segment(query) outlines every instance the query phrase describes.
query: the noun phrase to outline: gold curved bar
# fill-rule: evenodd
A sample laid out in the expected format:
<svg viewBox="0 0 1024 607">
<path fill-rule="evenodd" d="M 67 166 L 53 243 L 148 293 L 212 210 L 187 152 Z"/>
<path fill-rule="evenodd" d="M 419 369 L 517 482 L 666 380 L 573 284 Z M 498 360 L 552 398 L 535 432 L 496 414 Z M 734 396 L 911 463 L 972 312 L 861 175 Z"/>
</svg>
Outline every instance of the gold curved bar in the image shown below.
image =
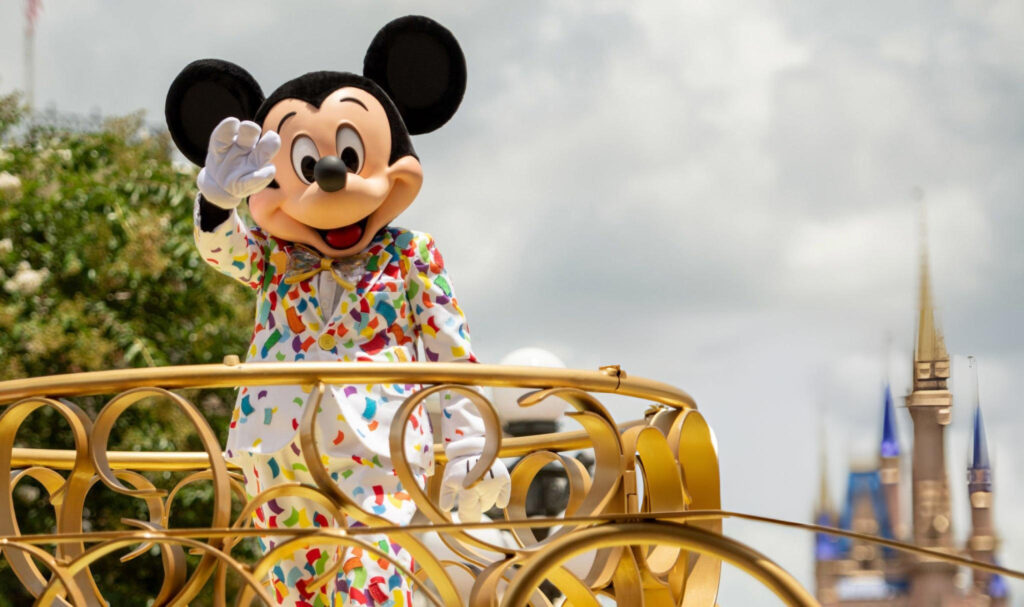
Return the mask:
<svg viewBox="0 0 1024 607">
<path fill-rule="evenodd" d="M 140 498 L 165 496 L 166 492 L 155 489 L 131 489 L 123 485 L 111 469 L 107 460 L 106 446 L 116 421 L 127 409 L 148 398 L 166 399 L 180 411 L 192 425 L 210 458 L 213 488 L 213 509 L 211 527 L 223 527 L 230 523 L 230 484 L 225 460 L 219 457 L 220 447 L 216 436 L 196 407 L 179 395 L 161 388 L 139 387 L 122 392 L 112 398 L 97 415 L 91 435 L 91 455 L 95 472 L 106 486 L 117 493 Z M 217 564 L 213 555 L 206 553 L 201 558 L 192 574 L 174 598 L 170 599 L 171 604 L 187 604 L 199 593 L 209 577 L 213 574 Z M 210 539 L 210 547 L 216 551 L 222 546 L 222 539 Z"/>
<path fill-rule="evenodd" d="M 829 527 L 724 510 L 694 510 L 683 512 L 622 513 L 591 516 L 576 516 L 561 518 L 533 518 L 522 520 L 506 520 L 476 523 L 414 524 L 403 526 L 349 528 L 345 531 L 350 535 L 406 533 L 411 534 L 457 530 L 509 529 L 535 527 L 556 527 L 571 523 L 586 523 L 595 524 L 647 521 L 694 522 L 735 518 L 830 534 L 857 539 L 979 570 L 1024 580 L 1024 571 L 1009 568 L 885 538 Z M 135 538 L 135 543 L 151 540 L 150 536 L 142 537 L 130 531 L 98 531 L 98 532 L 58 534 L 39 534 L 27 536 L 0 536 L 0 546 L 17 544 L 24 545 L 55 544 Z M 160 535 L 175 539 L 184 538 L 197 539 L 219 537 L 243 538 L 258 535 L 294 535 L 296 531 L 286 529 L 199 528 L 163 530 Z"/>
<path fill-rule="evenodd" d="M 388 524 L 387 520 L 367 512 L 358 505 L 331 479 L 323 464 L 319 448 L 315 439 L 316 420 L 326 388 L 324 382 L 316 382 L 304 406 L 299 428 L 302 453 L 309 473 L 318 487 L 337 509 L 365 525 Z"/>
<path fill-rule="evenodd" d="M 634 470 L 638 461 L 646 480 L 644 487 L 644 509 L 648 511 L 684 511 L 688 498 L 683 482 L 681 469 L 672 456 L 671 450 L 663 434 L 653 427 L 632 428 L 623 435 L 627 454 L 636 454 L 636 458 L 629 458 L 627 470 Z M 647 555 L 642 555 L 647 569 L 656 577 L 663 577 L 677 567 L 685 567 L 685 553 L 669 546 L 654 546 Z M 639 508 L 634 504 L 630 504 L 630 510 L 635 511 Z"/>
<path fill-rule="evenodd" d="M 81 512 L 95 472 L 89 453 L 92 422 L 81 408 L 72 403 L 44 397 L 34 397 L 21 400 L 8 407 L 0 416 L 0 495 L 6 503 L 10 501 L 12 486 L 11 453 L 17 431 L 28 416 L 40 408 L 48 407 L 54 409 L 70 425 L 75 447 L 75 458 L 66 481 L 50 496 L 56 511 L 58 532 L 77 533 L 83 530 Z M 34 568 L 26 566 L 22 561 L 27 557 L 19 552 L 15 558 L 8 558 L 18 576 L 33 595 L 38 597 L 45 589 L 33 575 Z M 80 572 L 74 581 L 77 587 L 85 589 L 86 605 L 101 605 L 101 594 L 87 569 Z M 12 504 L 5 503 L 0 509 L 0 534 L 18 534 L 16 516 Z M 59 544 L 56 551 L 58 559 L 70 559 L 76 557 L 84 551 L 84 543 Z"/>
<path fill-rule="evenodd" d="M 306 404 L 300 423 L 300 438 L 303 454 L 310 474 L 324 496 L 332 502 L 338 510 L 369 527 L 391 526 L 390 521 L 363 509 L 333 482 L 322 462 L 316 438 L 316 420 L 322 399 L 326 390 L 326 385 L 319 381 L 314 387 Z M 394 540 L 398 540 L 409 553 L 419 560 L 420 566 L 434 573 L 435 585 L 446 599 L 457 598 L 458 594 L 441 565 L 430 557 L 429 553 L 419 540 L 399 531 L 391 536 Z M 326 572 L 312 582 L 316 585 L 322 584 L 327 577 Z M 404 572 L 404 567 L 386 555 L 382 558 L 390 561 Z M 406 465 L 404 458 L 400 457 L 394 461 L 395 466 Z M 407 491 L 418 489 L 418 485 L 413 481 L 412 485 L 407 487 Z M 413 400 L 423 394 L 422 390 L 406 401 Z M 401 412 L 397 412 L 396 419 L 402 420 Z M 335 564 L 341 567 L 341 556 Z M 345 518 L 336 515 L 336 520 L 341 521 Z M 331 566 L 326 569 L 331 570 L 335 566 Z M 399 454 L 405 453 L 400 449 Z"/>
<path fill-rule="evenodd" d="M 683 513 L 671 512 L 652 513 L 644 516 L 678 520 L 707 520 L 733 517 L 846 536 L 885 545 L 942 560 L 1024 580 L 1024 573 L 1010 569 L 876 537 L 832 528 L 727 511 L 692 511 Z M 190 530 L 163 530 L 157 533 L 140 534 L 136 532 L 98 532 L 90 534 L 43 536 L 33 536 L 22 538 L 0 538 L 0 547 L 19 548 L 33 544 L 74 542 L 89 539 L 94 541 L 119 540 L 125 545 L 142 541 L 149 541 L 160 544 L 167 542 L 177 542 L 188 537 L 247 536 L 257 533 L 295 533 L 289 530 L 194 529 Z M 550 518 L 458 525 L 452 524 L 448 527 L 459 527 L 464 530 L 471 529 L 519 526 L 552 526 L 564 524 L 565 519 Z M 621 514 L 595 517 L 572 517 L 573 522 L 601 522 L 614 525 L 616 520 L 624 522 L 618 524 L 636 524 L 637 515 Z M 369 533 L 388 533 L 398 528 L 361 528 L 349 530 L 349 535 L 356 536 Z M 446 526 L 412 525 L 401 529 L 407 533 L 443 530 Z M 542 554 L 562 549 L 549 546 Z M 570 537 L 571 542 L 582 537 L 577 534 Z M 663 544 L 663 536 L 656 536 L 656 541 Z M 722 537 L 712 533 L 708 534 L 713 536 Z"/>
<path fill-rule="evenodd" d="M 153 605 L 165 605 L 184 588 L 187 582 L 187 568 L 184 551 L 181 545 L 160 543 L 161 555 L 165 576 L 158 595 L 154 600 Z M 162 525 L 128 518 L 122 519 L 122 523 L 150 532 L 162 530 Z M 131 557 L 131 553 L 125 557 L 121 557 L 121 562 L 125 562 Z M 143 546 L 152 545 L 152 542 L 146 542 Z"/>
<path fill-rule="evenodd" d="M 215 364 L 141 368 L 58 375 L 0 382 L 0 405 L 31 396 L 44 395 L 52 398 L 116 393 L 139 387 L 159 387 L 164 389 L 233 387 L 256 384 L 262 385 L 313 384 L 319 381 L 330 384 L 344 383 L 361 384 L 382 383 L 400 378 L 408 383 L 429 384 L 447 383 L 505 387 L 546 388 L 553 386 L 570 387 L 592 392 L 619 394 L 657 402 L 670 407 L 688 409 L 696 408 L 695 401 L 686 392 L 664 383 L 642 378 L 617 376 L 598 371 L 456 363 L 396 363 L 344 362 L 328 363 L 297 362 L 293 363 L 244 363 L 235 365 Z"/>
<path fill-rule="evenodd" d="M 542 449 L 524 456 L 511 471 L 511 493 L 509 503 L 505 510 L 506 520 L 524 520 L 528 518 L 526 507 L 527 496 L 534 479 L 543 468 L 550 464 L 560 465 L 568 480 L 568 501 L 565 513 L 570 516 L 577 512 L 584 496 L 590 489 L 591 479 L 585 467 L 576 459 Z M 540 542 L 531 528 L 522 529 L 512 528 L 514 539 L 520 547 L 532 546 Z"/>
<path fill-rule="evenodd" d="M 210 459 L 206 452 L 153 452 L 107 451 L 108 463 L 112 470 L 130 469 L 136 471 L 167 471 L 174 472 L 208 470 L 210 466 Z M 70 470 L 75 463 L 75 452 L 71 450 L 14 447 L 12 451 L 11 466 L 15 468 L 22 468 L 30 466 L 39 466 L 57 470 Z M 228 464 L 229 468 L 237 470 L 233 465 Z"/>
<path fill-rule="evenodd" d="M 43 486 L 50 498 L 50 502 L 53 507 L 56 518 L 60 518 L 60 501 L 57 497 L 65 485 L 65 479 L 59 473 L 44 467 L 30 467 L 17 471 L 11 471 L 9 487 L 13 490 L 23 478 L 31 478 Z M 13 554 L 3 552 L 3 544 L 0 544 L 0 554 L 6 557 L 12 570 L 30 593 L 37 594 L 45 587 L 46 580 L 32 559 L 26 554 L 17 553 Z M 8 492 L 7 499 L 0 503 L 0 512 L 4 513 L 10 517 L 9 522 L 3 525 L 9 533 L 13 526 L 14 535 L 8 537 L 7 542 L 16 542 L 20 531 L 13 507 L 13 503 Z"/>
<path fill-rule="evenodd" d="M 193 539 L 176 537 L 159 537 L 161 532 L 155 531 L 137 532 L 131 537 L 110 540 L 94 546 L 64 566 L 72 574 L 85 570 L 91 564 L 100 558 L 120 549 L 126 548 L 140 541 L 175 544 L 201 551 L 204 558 L 209 557 L 225 563 L 232 571 L 241 576 L 246 583 L 245 587 L 269 605 L 274 604 L 257 579 L 250 573 L 249 568 L 210 545 Z M 62 588 L 67 589 L 66 576 L 55 576 L 51 580 L 38 600 L 40 605 L 51 605 Z M 180 596 L 173 598 L 172 605 L 187 605 L 187 600 Z"/>
<path fill-rule="evenodd" d="M 129 469 L 137 471 L 165 471 L 178 472 L 210 469 L 210 461 L 206 452 L 155 452 L 107 451 L 108 461 L 111 469 Z M 529 436 L 504 438 L 499 456 L 503 458 L 519 457 L 542 449 L 559 452 L 586 449 L 594 446 L 586 431 L 568 431 Z M 71 469 L 75 460 L 75 452 L 70 450 L 15 447 L 12 451 L 12 467 L 19 468 L 38 466 L 59 470 Z M 447 462 L 442 444 L 435 444 L 434 449 L 436 463 Z M 641 419 L 618 424 L 620 432 L 632 427 L 645 424 Z M 238 470 L 236 466 L 228 462 L 228 469 Z"/>
<path fill-rule="evenodd" d="M 0 540 L 0 550 L 5 551 L 13 550 L 26 553 L 26 556 L 30 555 L 47 566 L 55 574 L 49 583 L 52 584 L 55 579 L 66 590 L 71 599 L 70 603 L 65 598 L 55 595 L 47 605 L 66 605 L 70 604 L 78 607 L 82 605 L 90 605 L 95 604 L 86 600 L 86 596 L 76 584 L 73 578 L 62 564 L 57 561 L 54 556 L 37 546 Z M 37 600 L 36 605 L 42 604 L 41 600 Z"/>
<path fill-rule="evenodd" d="M 698 410 L 688 410 L 677 413 L 671 422 L 667 436 L 668 443 L 676 452 L 676 460 L 681 466 L 685 489 L 689 494 L 690 501 L 688 509 L 721 509 L 720 481 L 717 448 L 712 431 Z M 680 579 L 683 598 L 680 607 L 713 607 L 716 603 L 720 581 L 722 564 L 720 560 L 705 554 L 697 554 L 687 568 L 669 575 Z M 721 520 L 712 520 L 694 522 L 694 525 L 713 533 L 722 534 Z"/>
<path fill-rule="evenodd" d="M 635 545 L 669 545 L 699 553 L 711 554 L 749 574 L 774 592 L 785 604 L 795 607 L 819 607 L 819 603 L 788 573 L 769 559 L 751 548 L 724 536 L 691 526 L 666 522 L 639 522 L 610 524 L 584 529 L 553 543 L 526 564 L 513 580 L 502 601 L 504 607 L 525 607 L 533 590 L 548 576 L 550 571 L 576 555 L 600 548 Z"/>
<path fill-rule="evenodd" d="M 757 515 L 717 510 L 691 512 L 697 516 L 706 516 L 710 518 L 735 518 L 824 533 L 861 540 L 875 544 L 953 564 L 969 567 L 973 569 L 1006 576 L 1024 580 L 1024 571 L 1012 569 L 932 549 L 921 547 L 913 544 L 827 526 L 790 521 Z"/>
<path fill-rule="evenodd" d="M 432 522 L 442 524 L 450 523 L 451 519 L 427 496 L 404 457 L 393 457 L 397 454 L 403 453 L 408 424 L 404 423 L 410 417 L 412 412 L 428 395 L 444 390 L 457 390 L 464 396 L 469 397 L 489 428 L 493 432 L 496 426 L 499 433 L 494 439 L 488 438 L 484 453 L 465 480 L 466 484 L 476 481 L 483 472 L 481 464 L 485 458 L 490 460 L 487 466 L 496 458 L 500 448 L 500 423 L 490 403 L 479 394 L 462 386 L 440 384 L 417 392 L 405 400 L 394 414 L 394 419 L 400 421 L 390 426 L 389 445 L 396 474 L 423 514 Z M 489 543 L 467 534 L 456 531 L 454 534 L 459 543 L 480 549 L 501 553 L 509 553 L 513 551 Z"/>
<path fill-rule="evenodd" d="M 125 470 L 114 473 L 118 480 L 130 483 L 133 489 L 143 489 L 148 490 L 148 494 L 141 500 L 146 504 L 149 515 L 148 524 L 160 525 L 165 518 L 164 503 L 156 493 L 154 485 L 142 475 L 133 471 Z M 125 563 L 138 557 L 147 552 L 153 545 L 146 541 L 133 551 L 121 557 L 120 562 Z M 94 477 L 93 485 L 99 481 L 98 477 Z M 122 523 L 129 524 L 126 521 L 135 519 L 122 519 Z"/>
</svg>

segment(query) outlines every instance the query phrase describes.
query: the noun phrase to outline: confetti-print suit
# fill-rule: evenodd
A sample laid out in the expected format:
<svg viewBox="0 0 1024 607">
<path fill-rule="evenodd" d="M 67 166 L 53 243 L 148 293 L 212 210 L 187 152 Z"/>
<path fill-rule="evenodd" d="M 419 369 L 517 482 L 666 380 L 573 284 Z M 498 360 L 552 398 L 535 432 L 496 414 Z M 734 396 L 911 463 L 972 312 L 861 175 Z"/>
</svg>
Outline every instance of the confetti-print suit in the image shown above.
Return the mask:
<svg viewBox="0 0 1024 607">
<path fill-rule="evenodd" d="M 284 274 L 296 246 L 245 226 L 236 213 L 211 231 L 201 230 L 197 205 L 195 237 L 203 257 L 216 268 L 257 291 L 255 328 L 246 361 L 417 361 L 417 339 L 421 340 L 426 358 L 431 361 L 474 361 L 464 316 L 455 299 L 441 257 L 430 235 L 397 228 L 382 229 L 357 261 L 350 283 L 356 288 L 333 293 L 333 308 L 319 292 L 336 290 L 329 270 L 298 281 Z M 419 387 L 411 384 L 329 386 L 318 420 L 319 442 L 328 471 L 343 490 L 365 508 L 398 524 L 408 523 L 416 508 L 394 474 L 388 444 L 390 422 L 401 402 Z M 309 392 L 301 386 L 247 386 L 240 390 L 230 425 L 226 456 L 242 468 L 250 497 L 280 482 L 313 483 L 300 450 L 297 429 Z M 281 605 L 410 605 L 409 583 L 387 561 L 349 550 L 334 588 L 307 589 L 304 585 L 338 557 L 337 553 L 311 546 L 273 568 L 271 588 Z M 255 514 L 254 523 L 264 528 L 324 526 L 337 524 L 305 499 L 273 500 Z M 432 432 L 424 410 L 413 414 L 405 455 L 423 479 L 433 468 Z M 446 400 L 443 429 L 445 442 L 483 434 L 482 422 L 464 399 Z M 371 541 L 411 569 L 411 558 L 381 535 Z"/>
</svg>

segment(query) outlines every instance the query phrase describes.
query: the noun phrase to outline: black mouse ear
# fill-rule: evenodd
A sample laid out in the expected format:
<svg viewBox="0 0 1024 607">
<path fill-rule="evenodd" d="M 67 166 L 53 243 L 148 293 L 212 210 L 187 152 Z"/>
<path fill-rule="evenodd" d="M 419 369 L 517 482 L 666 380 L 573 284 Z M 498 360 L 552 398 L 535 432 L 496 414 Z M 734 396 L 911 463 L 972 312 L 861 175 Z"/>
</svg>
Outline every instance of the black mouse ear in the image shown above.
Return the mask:
<svg viewBox="0 0 1024 607">
<path fill-rule="evenodd" d="M 202 166 L 205 162 L 210 135 L 217 124 L 227 117 L 235 117 L 241 120 L 252 120 L 264 98 L 262 91 L 255 79 L 246 70 L 235 64 L 217 59 L 202 59 L 194 62 L 185 67 L 172 83 L 168 92 L 165 107 L 166 121 L 173 140 L 181 152 L 196 165 Z"/>
<path fill-rule="evenodd" d="M 364 75 L 382 87 L 395 103 L 410 134 L 414 135 L 433 131 L 443 125 L 454 115 L 463 97 L 466 81 L 466 64 L 461 48 L 451 32 L 433 20 L 420 16 L 406 16 L 390 22 L 380 30 L 371 43 L 364 60 Z"/>
</svg>

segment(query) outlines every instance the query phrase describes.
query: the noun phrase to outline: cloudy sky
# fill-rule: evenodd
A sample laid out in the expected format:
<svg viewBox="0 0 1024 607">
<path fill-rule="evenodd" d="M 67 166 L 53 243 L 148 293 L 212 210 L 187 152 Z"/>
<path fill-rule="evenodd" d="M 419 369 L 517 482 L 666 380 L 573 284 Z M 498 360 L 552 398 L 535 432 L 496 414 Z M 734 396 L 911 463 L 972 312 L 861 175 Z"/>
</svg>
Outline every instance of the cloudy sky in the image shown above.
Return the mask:
<svg viewBox="0 0 1024 607">
<path fill-rule="evenodd" d="M 726 508 L 808 521 L 818 479 L 819 426 L 825 428 L 832 498 L 840 501 L 849 464 L 872 461 L 879 441 L 882 387 L 888 375 L 897 395 L 908 391 L 915 317 L 921 195 L 927 204 L 928 234 L 939 315 L 954 361 L 954 418 L 947 443 L 958 539 L 969 531 L 964 474 L 974 390 L 965 356 L 979 358 L 981 395 L 996 469 L 996 518 L 1004 540 L 1000 556 L 1009 565 L 1024 569 L 1024 521 L 1012 516 L 1024 506 L 1024 416 L 1015 382 L 1024 367 L 1024 210 L 1024 4 L 1010 1 L 931 2 L 585 1 L 490 3 L 335 2 L 152 2 L 45 0 L 37 35 L 37 104 L 67 112 L 117 114 L 144 109 L 152 123 L 160 124 L 166 87 L 185 63 L 208 55 L 235 61 L 250 70 L 268 91 L 290 77 L 316 69 L 358 70 L 369 39 L 387 20 L 413 11 L 427 13 L 448 26 L 463 44 L 469 66 L 469 87 L 460 113 L 444 129 L 416 140 L 428 180 L 417 202 L 397 224 L 433 233 L 445 255 L 482 359 L 493 363 L 518 346 L 543 346 L 577 369 L 618 362 L 631 373 L 670 382 L 692 393 L 719 436 Z M 812 587 L 811 537 L 800 532 L 729 522 L 727 532 L 760 548 Z M 23 86 L 21 2 L 0 4 L 0 92 Z M 775 604 L 768 593 L 730 570 L 723 581 L 722 605 Z M 614 401 L 617 415 L 635 418 L 645 406 Z M 901 408 L 898 419 L 905 449 L 909 448 L 910 418 Z M 1024 585 L 1014 584 L 1015 604 L 1024 604 Z"/>
</svg>

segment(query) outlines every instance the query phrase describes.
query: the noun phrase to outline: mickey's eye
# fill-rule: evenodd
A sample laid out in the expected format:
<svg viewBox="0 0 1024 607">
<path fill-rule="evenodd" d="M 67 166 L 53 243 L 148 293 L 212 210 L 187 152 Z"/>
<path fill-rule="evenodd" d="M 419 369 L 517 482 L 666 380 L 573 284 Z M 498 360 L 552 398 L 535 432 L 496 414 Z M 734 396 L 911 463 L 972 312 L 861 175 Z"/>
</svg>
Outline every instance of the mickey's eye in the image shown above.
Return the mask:
<svg viewBox="0 0 1024 607">
<path fill-rule="evenodd" d="M 319 153 L 315 144 L 308 136 L 299 136 L 294 141 L 292 145 L 291 156 L 293 167 L 298 177 L 307 185 L 312 183 L 314 179 L 314 168 L 316 163 L 319 158 Z"/>
<path fill-rule="evenodd" d="M 341 126 L 337 133 L 337 149 L 340 157 L 351 173 L 358 173 L 362 169 L 365 154 L 362 140 L 356 130 L 349 126 Z"/>
</svg>

